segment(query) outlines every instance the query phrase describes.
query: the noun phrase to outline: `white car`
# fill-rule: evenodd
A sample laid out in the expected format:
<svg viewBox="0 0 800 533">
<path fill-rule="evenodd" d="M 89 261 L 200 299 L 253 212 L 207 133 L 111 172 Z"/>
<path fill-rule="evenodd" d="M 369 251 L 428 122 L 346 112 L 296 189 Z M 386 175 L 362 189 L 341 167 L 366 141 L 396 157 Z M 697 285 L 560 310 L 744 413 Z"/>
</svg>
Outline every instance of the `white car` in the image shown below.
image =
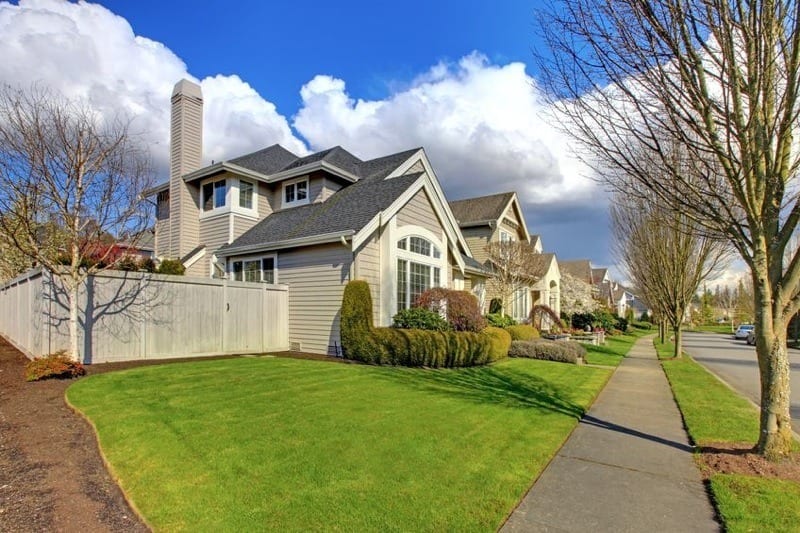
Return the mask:
<svg viewBox="0 0 800 533">
<path fill-rule="evenodd" d="M 738 340 L 747 339 L 748 335 L 752 332 L 754 332 L 755 326 L 748 324 L 741 324 L 737 329 L 734 334 L 734 338 Z"/>
</svg>

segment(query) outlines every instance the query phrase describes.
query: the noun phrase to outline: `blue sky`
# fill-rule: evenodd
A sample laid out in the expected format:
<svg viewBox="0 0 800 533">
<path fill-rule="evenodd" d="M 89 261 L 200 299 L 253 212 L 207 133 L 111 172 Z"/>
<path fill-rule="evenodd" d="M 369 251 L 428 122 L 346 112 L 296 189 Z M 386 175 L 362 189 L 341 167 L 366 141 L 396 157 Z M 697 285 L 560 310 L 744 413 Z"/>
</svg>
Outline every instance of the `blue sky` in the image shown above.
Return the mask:
<svg viewBox="0 0 800 533">
<path fill-rule="evenodd" d="M 204 160 L 231 158 L 277 142 L 298 154 L 341 145 L 364 159 L 423 145 L 449 199 L 458 199 L 513 190 L 518 192 L 531 233 L 541 234 L 546 251 L 555 251 L 560 259 L 590 258 L 597 266 L 613 265 L 605 196 L 571 152 L 569 139 L 560 131 L 537 85 L 532 49 L 538 45 L 534 13 L 539 2 L 510 1 L 364 2 L 265 2 L 111 1 L 70 4 L 56 0 L 23 0 L 14 4 L 0 1 L 0 82 L 19 84 L 45 83 L 70 96 L 84 98 L 104 114 L 127 112 L 148 141 L 161 176 L 166 176 L 167 163 L 169 95 L 175 82 L 186 76 L 201 83 L 204 97 Z"/>
</svg>

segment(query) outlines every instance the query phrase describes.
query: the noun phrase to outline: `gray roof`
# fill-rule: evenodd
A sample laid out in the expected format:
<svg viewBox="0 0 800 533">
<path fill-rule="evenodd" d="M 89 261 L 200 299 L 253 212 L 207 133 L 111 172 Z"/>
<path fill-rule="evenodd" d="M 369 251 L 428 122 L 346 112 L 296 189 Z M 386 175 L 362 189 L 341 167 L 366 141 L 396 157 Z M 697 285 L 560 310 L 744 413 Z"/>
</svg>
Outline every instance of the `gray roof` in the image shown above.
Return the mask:
<svg viewBox="0 0 800 533">
<path fill-rule="evenodd" d="M 578 259 L 580 260 L 559 261 L 559 268 L 561 273 L 565 273 L 582 280 L 587 283 L 593 284 L 592 269 L 590 260 L 586 259 Z"/>
<path fill-rule="evenodd" d="M 298 160 L 298 156 L 279 145 L 276 144 L 255 152 L 254 152 L 229 160 L 230 163 L 264 174 L 271 174 L 276 173 L 284 169 L 289 165 Z"/>
<path fill-rule="evenodd" d="M 448 202 L 455 217 L 460 225 L 492 222 L 498 220 L 502 215 L 506 207 L 515 193 L 512 192 Z"/>
<path fill-rule="evenodd" d="M 359 231 L 381 211 L 387 208 L 413 184 L 422 174 L 416 173 L 385 180 L 377 178 L 363 179 L 336 192 L 327 201 L 278 211 L 271 214 L 230 244 L 222 247 L 218 253 L 230 249 L 249 246 L 268 245 L 284 241 L 347 231 Z"/>
<path fill-rule="evenodd" d="M 335 166 L 352 174 L 359 175 L 359 166 L 362 161 L 340 146 L 336 146 L 301 158 L 297 158 L 292 162 L 281 169 L 284 170 L 289 170 L 307 165 L 319 161 L 323 161 Z"/>
<path fill-rule="evenodd" d="M 466 267 L 473 269 L 486 274 L 488 276 L 491 272 L 487 267 L 475 259 L 466 255 L 462 253 L 461 257 L 464 262 Z"/>
</svg>

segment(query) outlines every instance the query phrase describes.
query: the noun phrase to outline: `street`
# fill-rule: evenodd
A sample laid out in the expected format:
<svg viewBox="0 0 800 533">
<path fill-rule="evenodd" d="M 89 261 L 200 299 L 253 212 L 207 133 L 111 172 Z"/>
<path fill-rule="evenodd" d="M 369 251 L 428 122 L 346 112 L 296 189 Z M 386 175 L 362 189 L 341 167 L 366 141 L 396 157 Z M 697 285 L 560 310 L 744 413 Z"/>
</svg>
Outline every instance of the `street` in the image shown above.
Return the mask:
<svg viewBox="0 0 800 533">
<path fill-rule="evenodd" d="M 720 377 L 739 392 L 757 404 L 760 404 L 759 371 L 754 346 L 748 346 L 744 340 L 735 340 L 732 335 L 724 335 L 712 333 L 685 333 L 683 350 L 692 355 L 694 359 Z M 794 427 L 799 427 L 800 417 L 800 350 L 789 349 L 789 354 L 791 369 L 791 414 Z"/>
</svg>

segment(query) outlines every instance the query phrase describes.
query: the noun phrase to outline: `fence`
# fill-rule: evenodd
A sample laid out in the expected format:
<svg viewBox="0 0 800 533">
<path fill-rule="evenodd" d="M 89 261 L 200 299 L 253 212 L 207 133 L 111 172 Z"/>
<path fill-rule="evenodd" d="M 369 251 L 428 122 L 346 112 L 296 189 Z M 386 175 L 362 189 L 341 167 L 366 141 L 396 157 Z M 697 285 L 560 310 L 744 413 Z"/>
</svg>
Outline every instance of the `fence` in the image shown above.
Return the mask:
<svg viewBox="0 0 800 533">
<path fill-rule="evenodd" d="M 272 285 L 142 273 L 104 272 L 89 277 L 80 288 L 78 334 L 80 360 L 86 363 L 266 352 L 288 349 L 288 286 Z M 41 269 L 34 269 L 0 287 L 0 332 L 30 357 L 69 348 L 69 313 L 68 296 L 59 277 Z"/>
</svg>

